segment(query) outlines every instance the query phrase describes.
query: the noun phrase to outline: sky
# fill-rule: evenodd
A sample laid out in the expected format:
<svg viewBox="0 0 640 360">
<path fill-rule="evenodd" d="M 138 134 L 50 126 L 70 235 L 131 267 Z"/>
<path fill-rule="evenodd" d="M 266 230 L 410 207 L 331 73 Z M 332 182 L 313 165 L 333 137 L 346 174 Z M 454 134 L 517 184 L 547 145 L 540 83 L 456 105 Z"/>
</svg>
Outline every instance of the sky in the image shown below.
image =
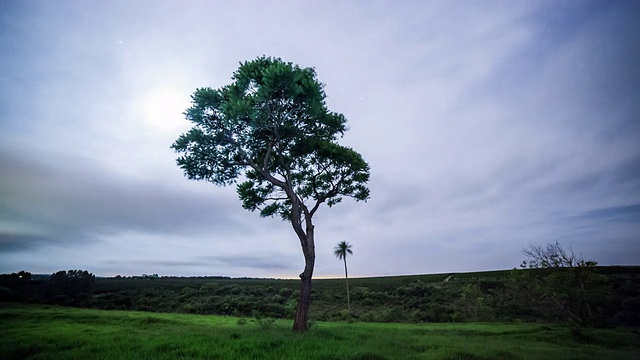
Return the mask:
<svg viewBox="0 0 640 360">
<path fill-rule="evenodd" d="M 343 263 L 332 254 L 339 241 L 352 243 L 353 256 L 347 258 L 350 276 L 380 276 L 512 269 L 524 261 L 523 246 L 556 242 L 601 265 L 640 265 L 640 1 L 478 1 L 474 0 L 384 1 L 88 1 L 0 0 L 0 273 L 18 272 L 49 273 L 65 269 L 85 269 L 99 276 L 155 274 L 162 275 L 296 278 L 304 267 L 303 254 L 291 226 L 277 218 L 264 218 L 243 209 L 234 188 L 188 180 L 176 164 L 171 144 L 191 126 L 183 114 L 196 87 L 225 87 L 240 63 L 265 55 L 315 69 L 326 90 L 328 108 L 347 117 L 349 130 L 339 142 L 357 150 L 371 166 L 370 199 L 365 203 L 346 200 L 333 208 L 323 207 L 316 213 L 316 277 L 343 277 Z"/>
</svg>

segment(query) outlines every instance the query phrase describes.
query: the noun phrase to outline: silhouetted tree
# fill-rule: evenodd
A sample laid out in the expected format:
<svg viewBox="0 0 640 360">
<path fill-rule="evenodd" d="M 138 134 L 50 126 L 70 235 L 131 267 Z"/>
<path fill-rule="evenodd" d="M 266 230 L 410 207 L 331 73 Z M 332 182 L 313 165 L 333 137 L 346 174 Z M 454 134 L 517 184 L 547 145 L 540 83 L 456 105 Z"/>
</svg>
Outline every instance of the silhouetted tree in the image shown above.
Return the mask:
<svg viewBox="0 0 640 360">
<path fill-rule="evenodd" d="M 13 286 L 29 284 L 31 281 L 31 273 L 23 270 L 17 273 L 5 274 L 0 274 L 0 285 L 5 286 Z"/>
<path fill-rule="evenodd" d="M 549 298 L 576 323 L 583 326 L 592 325 L 595 320 L 593 303 L 603 300 L 598 298 L 603 288 L 603 278 L 595 273 L 597 262 L 593 261 L 588 261 L 576 254 L 571 248 L 567 251 L 557 241 L 546 245 L 530 244 L 529 247 L 523 249 L 523 254 L 529 259 L 522 262 L 521 267 L 548 269 L 551 273 L 544 278 L 540 285 L 545 296 Z"/>
<path fill-rule="evenodd" d="M 369 190 L 365 185 L 369 179 L 369 166 L 358 153 L 350 148 L 339 145 L 337 141 L 347 129 L 345 116 L 331 112 L 326 107 L 324 90 L 313 69 L 299 67 L 276 58 L 263 57 L 242 64 L 233 75 L 233 83 L 218 89 L 200 88 L 192 95 L 192 105 L 186 112 L 186 118 L 194 124 L 193 128 L 178 138 L 171 147 L 183 155 L 176 160 L 189 179 L 208 181 L 221 186 L 234 184 L 240 176 L 243 180 L 236 188 L 244 208 L 253 211 L 258 210 L 263 217 L 278 215 L 290 223 L 300 242 L 305 261 L 304 271 L 300 274 L 301 288 L 293 328 L 297 331 L 308 330 L 308 317 L 311 298 L 311 282 L 315 261 L 315 245 L 313 217 L 321 204 L 326 203 L 330 207 L 342 201 L 343 197 L 351 197 L 357 201 L 368 200 Z"/>
<path fill-rule="evenodd" d="M 347 264 L 346 259 L 348 254 L 353 254 L 350 244 L 342 240 L 334 249 L 334 255 L 339 259 L 344 260 L 345 275 L 347 294 L 348 310 L 351 314 L 350 307 L 350 301 L 349 288 L 348 277 Z"/>
<path fill-rule="evenodd" d="M 52 291 L 55 294 L 72 297 L 82 293 L 92 294 L 95 286 L 95 276 L 87 271 L 85 270 L 70 270 L 66 271 L 62 270 L 55 273 L 50 277 L 50 283 Z"/>
</svg>

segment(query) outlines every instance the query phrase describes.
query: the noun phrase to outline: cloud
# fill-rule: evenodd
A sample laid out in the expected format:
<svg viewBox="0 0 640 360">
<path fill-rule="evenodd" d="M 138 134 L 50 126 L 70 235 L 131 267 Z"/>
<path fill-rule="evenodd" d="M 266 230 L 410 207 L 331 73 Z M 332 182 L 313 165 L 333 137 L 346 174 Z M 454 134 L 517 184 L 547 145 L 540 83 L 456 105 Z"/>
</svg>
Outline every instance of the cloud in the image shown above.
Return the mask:
<svg viewBox="0 0 640 360">
<path fill-rule="evenodd" d="M 291 270 L 291 265 L 284 263 L 264 254 L 259 255 L 249 256 L 242 255 L 236 256 L 200 256 L 196 258 L 187 260 L 143 260 L 139 262 L 151 268 L 159 267 L 162 268 L 188 268 L 193 267 L 204 268 L 209 267 L 213 269 L 219 268 L 228 269 L 244 268 L 264 270 L 268 271 L 275 270 Z M 116 261 L 109 261 L 111 265 L 122 266 L 126 262 Z"/>
<path fill-rule="evenodd" d="M 27 250 L 34 247 L 42 244 L 51 243 L 55 243 L 57 239 L 44 236 L 33 235 L 15 234 L 7 230 L 2 231 L 4 232 L 0 232 L 0 252 L 11 252 Z"/>
<path fill-rule="evenodd" d="M 134 178 L 120 178 L 84 163 L 80 166 L 61 163 L 52 166 L 13 158 L 2 160 L 3 170 L 0 179 L 3 200 L 1 213 L 4 221 L 39 225 L 30 229 L 37 233 L 47 232 L 52 237 L 63 235 L 70 231 L 73 236 L 66 241 L 78 241 L 72 237 L 84 237 L 91 232 L 108 234 L 120 231 L 139 231 L 168 234 L 196 234 L 212 227 L 223 233 L 229 231 L 245 233 L 246 223 L 237 215 L 244 214 L 232 192 L 218 191 L 212 186 L 200 186 L 206 184 L 196 184 L 176 189 L 174 183 L 159 180 L 155 182 L 141 181 Z"/>
<path fill-rule="evenodd" d="M 296 276 L 303 264 L 298 241 L 287 223 L 243 211 L 232 187 L 221 188 L 184 179 L 169 146 L 189 125 L 182 114 L 196 87 L 227 85 L 238 63 L 265 54 L 315 68 L 327 91 L 329 109 L 346 115 L 350 128 L 342 142 L 360 152 L 372 167 L 371 199 L 365 204 L 346 201 L 331 209 L 321 208 L 316 218 L 317 275 L 341 275 L 341 265 L 331 254 L 336 242 L 344 240 L 354 243 L 353 272 L 360 275 L 383 275 L 506 268 L 519 264 L 521 247 L 531 242 L 566 241 L 602 263 L 632 263 L 638 252 L 638 222 L 612 219 L 635 219 L 635 208 L 640 201 L 639 102 L 640 7 L 632 2 L 512 3 L 452 3 L 341 2 L 337 4 L 250 1 L 240 3 L 116 1 L 97 4 L 7 3 L 0 4 L 0 86 L 0 104 L 0 272 L 35 267 L 51 272 L 73 265 L 91 267 L 107 274 L 171 273 L 195 275 L 209 273 L 236 276 Z"/>
</svg>

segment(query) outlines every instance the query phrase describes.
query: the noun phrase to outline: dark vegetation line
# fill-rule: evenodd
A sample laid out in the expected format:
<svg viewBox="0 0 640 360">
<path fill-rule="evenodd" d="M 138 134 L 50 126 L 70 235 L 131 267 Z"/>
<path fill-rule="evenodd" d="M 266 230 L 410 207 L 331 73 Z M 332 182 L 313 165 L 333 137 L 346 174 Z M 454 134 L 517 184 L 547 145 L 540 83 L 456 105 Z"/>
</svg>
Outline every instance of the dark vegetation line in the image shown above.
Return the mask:
<svg viewBox="0 0 640 360">
<path fill-rule="evenodd" d="M 568 269 L 524 269 L 499 271 L 363 278 L 350 279 L 351 312 L 347 311 L 344 279 L 316 279 L 312 295 L 311 319 L 322 321 L 398 322 L 556 322 L 595 326 L 640 326 L 640 267 L 595 267 L 580 293 L 571 291 Z M 24 272 L 0 275 L 0 302 L 40 303 L 102 309 L 135 310 L 157 312 L 226 315 L 245 317 L 276 318 L 292 319 L 295 314 L 299 280 L 210 277 L 160 277 L 155 275 L 140 277 L 97 278 L 85 271 L 60 271 L 47 279 Z M 575 318 L 586 302 L 592 318 L 589 324 L 582 324 Z"/>
</svg>

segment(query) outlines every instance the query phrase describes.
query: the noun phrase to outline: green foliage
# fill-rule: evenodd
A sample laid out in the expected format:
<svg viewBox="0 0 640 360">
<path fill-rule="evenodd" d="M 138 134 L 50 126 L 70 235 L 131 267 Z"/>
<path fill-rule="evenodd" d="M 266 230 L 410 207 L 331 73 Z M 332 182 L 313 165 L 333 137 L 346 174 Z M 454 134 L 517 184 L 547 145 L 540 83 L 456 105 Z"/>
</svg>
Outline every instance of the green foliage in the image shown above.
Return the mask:
<svg viewBox="0 0 640 360">
<path fill-rule="evenodd" d="M 347 255 L 352 255 L 353 253 L 351 249 L 352 245 L 345 241 L 341 241 L 335 248 L 334 246 L 334 254 L 338 259 L 343 260 L 341 259 L 346 259 Z"/>
<path fill-rule="evenodd" d="M 460 295 L 455 303 L 456 307 L 463 316 L 464 321 L 471 322 L 492 320 L 493 319 L 491 307 L 487 304 L 489 303 L 488 294 L 483 292 L 478 284 L 463 284 Z"/>
<path fill-rule="evenodd" d="M 325 202 L 330 206 L 339 203 L 344 196 L 364 201 L 370 196 L 365 184 L 369 178 L 369 166 L 358 153 L 337 143 L 337 139 L 348 129 L 343 115 L 331 112 L 326 107 L 324 90 L 313 69 L 300 67 L 277 58 L 261 57 L 255 60 L 243 63 L 233 75 L 233 83 L 218 89 L 200 88 L 192 95 L 192 105 L 186 112 L 186 118 L 194 124 L 192 129 L 178 138 L 171 147 L 183 155 L 176 160 L 188 178 L 208 181 L 218 185 L 233 184 L 241 174 L 245 180 L 236 187 L 245 209 L 253 211 L 259 210 L 262 216 L 281 215 L 286 221 L 290 219 L 293 203 L 296 198 L 313 200 L 318 205 Z"/>
<path fill-rule="evenodd" d="M 544 269 L 527 269 L 498 272 L 487 272 L 350 279 L 352 308 L 350 312 L 345 309 L 344 279 L 317 279 L 312 293 L 314 305 L 310 314 L 313 319 L 325 321 L 442 323 L 451 322 L 568 322 L 572 318 L 547 295 L 543 286 L 549 277 L 559 282 L 555 274 Z M 251 318 L 254 311 L 259 311 L 263 317 L 278 319 L 293 319 L 299 293 L 297 280 L 253 279 L 236 279 L 216 277 L 173 278 L 164 276 L 154 280 L 137 277 L 127 278 L 97 278 L 93 295 L 82 293 L 75 296 L 51 294 L 48 283 L 32 282 L 28 285 L 0 289 L 0 298 L 6 301 L 41 302 L 115 310 L 134 310 L 173 313 L 222 315 Z M 640 268 L 614 267 L 599 267 L 594 270 L 596 280 L 604 277 L 606 281 L 590 281 L 588 288 L 596 324 L 610 326 L 637 326 L 640 322 Z"/>
</svg>

